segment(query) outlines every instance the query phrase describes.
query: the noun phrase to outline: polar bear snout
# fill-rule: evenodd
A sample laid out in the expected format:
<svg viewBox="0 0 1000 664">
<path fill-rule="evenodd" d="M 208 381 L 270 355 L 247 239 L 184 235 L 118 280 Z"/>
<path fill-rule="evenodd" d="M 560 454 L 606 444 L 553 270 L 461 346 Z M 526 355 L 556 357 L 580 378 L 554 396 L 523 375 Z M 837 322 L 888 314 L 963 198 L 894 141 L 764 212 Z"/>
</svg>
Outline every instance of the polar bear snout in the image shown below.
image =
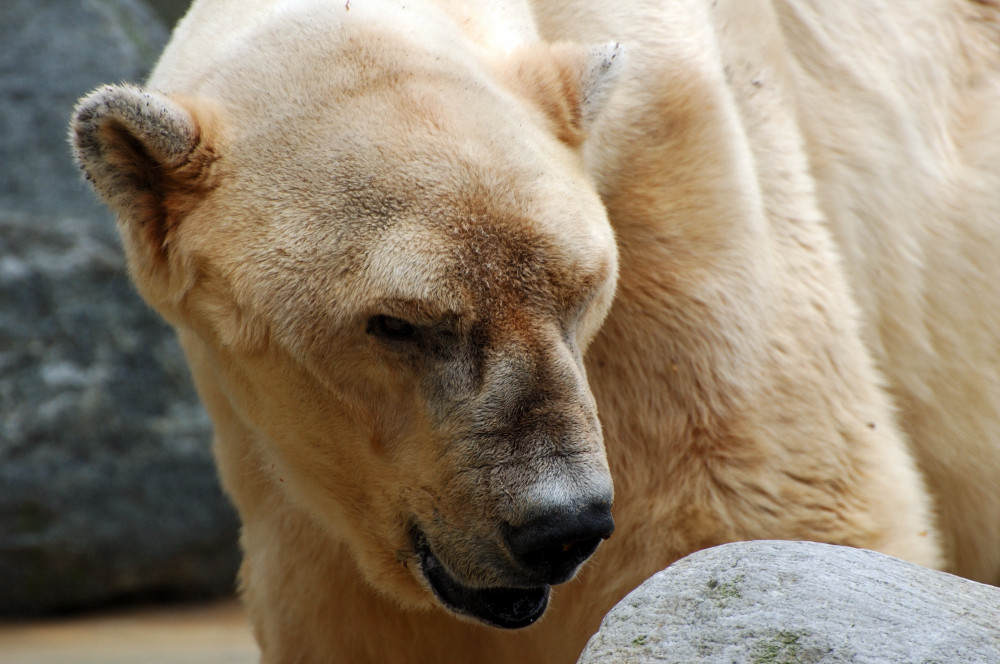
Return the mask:
<svg viewBox="0 0 1000 664">
<path fill-rule="evenodd" d="M 580 567 L 616 528 L 611 513 L 611 490 L 589 491 L 589 499 L 580 494 L 561 505 L 553 501 L 541 503 L 516 523 L 503 522 L 488 535 L 479 536 L 451 531 L 437 532 L 430 535 L 417 526 L 411 533 L 417 568 L 426 585 L 444 606 L 454 612 L 496 627 L 515 629 L 528 626 L 538 620 L 546 610 L 551 586 L 569 581 Z M 537 491 L 528 494 L 538 498 Z"/>
<path fill-rule="evenodd" d="M 509 526 L 505 538 L 510 551 L 518 563 L 526 567 L 539 583 L 558 584 L 569 580 L 581 564 L 594 553 L 601 541 L 611 536 L 615 528 L 610 501 L 602 499 L 580 506 L 574 505 L 549 509 L 534 516 L 521 525 Z"/>
</svg>

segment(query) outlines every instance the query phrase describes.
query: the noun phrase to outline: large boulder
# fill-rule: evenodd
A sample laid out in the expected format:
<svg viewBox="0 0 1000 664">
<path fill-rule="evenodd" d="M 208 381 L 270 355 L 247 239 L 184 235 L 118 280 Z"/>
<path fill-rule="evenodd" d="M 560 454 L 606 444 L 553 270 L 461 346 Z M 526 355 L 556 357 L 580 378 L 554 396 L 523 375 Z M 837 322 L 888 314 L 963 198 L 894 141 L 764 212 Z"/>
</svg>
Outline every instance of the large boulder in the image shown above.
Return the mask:
<svg viewBox="0 0 1000 664">
<path fill-rule="evenodd" d="M 920 567 L 871 551 L 807 542 L 756 541 L 730 544 L 694 553 L 657 574 L 627 596 L 606 616 L 598 633 L 589 642 L 578 664 L 735 664 L 863 664 L 867 663 L 966 664 L 1000 662 L 1000 589 Z"/>
<path fill-rule="evenodd" d="M 0 616 L 26 615 L 91 605 L 128 595 L 193 596 L 232 591 L 238 560 L 238 520 L 219 489 L 211 456 L 209 420 L 200 407 L 172 332 L 143 304 L 128 281 L 113 217 L 96 199 L 74 165 L 65 136 L 75 100 L 101 83 L 142 80 L 168 37 L 164 26 L 145 4 L 132 0 L 4 0 L 0 9 L 0 235 L 0 580 Z"/>
</svg>

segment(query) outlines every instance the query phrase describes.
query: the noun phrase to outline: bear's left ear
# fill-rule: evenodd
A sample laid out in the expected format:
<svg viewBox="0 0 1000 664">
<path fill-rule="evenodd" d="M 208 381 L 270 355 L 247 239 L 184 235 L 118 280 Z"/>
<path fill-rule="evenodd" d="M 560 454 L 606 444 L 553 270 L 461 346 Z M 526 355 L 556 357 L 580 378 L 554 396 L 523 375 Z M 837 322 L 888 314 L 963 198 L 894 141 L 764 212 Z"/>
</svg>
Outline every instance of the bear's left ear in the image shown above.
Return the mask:
<svg viewBox="0 0 1000 664">
<path fill-rule="evenodd" d="M 567 42 L 553 44 L 538 44 L 522 47 L 508 56 L 499 67 L 500 78 L 512 91 L 528 100 L 546 114 L 553 132 L 566 143 L 575 147 L 582 143 L 589 129 L 609 99 L 620 74 L 624 50 L 618 42 L 587 47 Z"/>
</svg>

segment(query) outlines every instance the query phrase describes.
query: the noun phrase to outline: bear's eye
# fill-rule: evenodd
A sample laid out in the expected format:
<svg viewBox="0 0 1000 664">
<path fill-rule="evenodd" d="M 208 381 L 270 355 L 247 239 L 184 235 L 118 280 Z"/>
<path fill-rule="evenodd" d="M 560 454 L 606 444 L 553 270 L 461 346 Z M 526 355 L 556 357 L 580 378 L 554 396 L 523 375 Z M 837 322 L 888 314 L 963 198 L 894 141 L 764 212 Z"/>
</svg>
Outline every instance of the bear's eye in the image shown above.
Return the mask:
<svg viewBox="0 0 1000 664">
<path fill-rule="evenodd" d="M 412 324 L 402 319 L 383 315 L 377 315 L 369 319 L 366 326 L 366 332 L 371 335 L 385 341 L 398 342 L 415 340 L 417 337 L 417 328 Z"/>
</svg>

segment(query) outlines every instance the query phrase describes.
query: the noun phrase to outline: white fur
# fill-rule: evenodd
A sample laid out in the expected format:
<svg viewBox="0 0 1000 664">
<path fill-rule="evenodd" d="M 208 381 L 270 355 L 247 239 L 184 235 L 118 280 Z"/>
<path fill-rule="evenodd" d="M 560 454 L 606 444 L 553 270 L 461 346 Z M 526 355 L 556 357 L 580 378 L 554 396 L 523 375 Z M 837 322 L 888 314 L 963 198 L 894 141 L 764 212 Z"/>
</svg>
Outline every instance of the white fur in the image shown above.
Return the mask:
<svg viewBox="0 0 1000 664">
<path fill-rule="evenodd" d="M 195 164 L 144 164 L 84 149 L 80 157 L 99 190 L 121 211 L 133 275 L 143 295 L 177 327 L 201 394 L 215 421 L 220 473 L 244 520 L 245 595 L 266 662 L 357 661 L 572 662 L 608 607 L 652 573 L 695 549 L 742 538 L 812 539 L 869 548 L 990 583 L 1000 583 L 1000 268 L 1000 47 L 1000 9 L 973 0 L 657 0 L 513 2 L 199 0 L 183 20 L 148 83 L 161 98 L 188 110 L 204 138 Z M 514 634 L 487 630 L 448 613 L 427 589 L 413 545 L 415 526 L 470 584 L 505 579 L 498 535 L 516 511 L 607 491 L 607 468 L 614 479 L 616 531 L 574 581 L 557 588 L 540 625 Z M 187 154 L 183 139 L 164 152 L 142 122 L 135 90 L 121 89 L 103 120 L 78 126 L 83 146 L 124 125 L 157 154 Z M 444 332 L 433 356 L 384 344 L 364 332 L 371 315 L 400 316 Z M 147 182 L 182 169 L 152 212 L 132 207 L 135 162 Z M 148 252 L 147 237 L 169 237 L 169 246 Z"/>
</svg>

